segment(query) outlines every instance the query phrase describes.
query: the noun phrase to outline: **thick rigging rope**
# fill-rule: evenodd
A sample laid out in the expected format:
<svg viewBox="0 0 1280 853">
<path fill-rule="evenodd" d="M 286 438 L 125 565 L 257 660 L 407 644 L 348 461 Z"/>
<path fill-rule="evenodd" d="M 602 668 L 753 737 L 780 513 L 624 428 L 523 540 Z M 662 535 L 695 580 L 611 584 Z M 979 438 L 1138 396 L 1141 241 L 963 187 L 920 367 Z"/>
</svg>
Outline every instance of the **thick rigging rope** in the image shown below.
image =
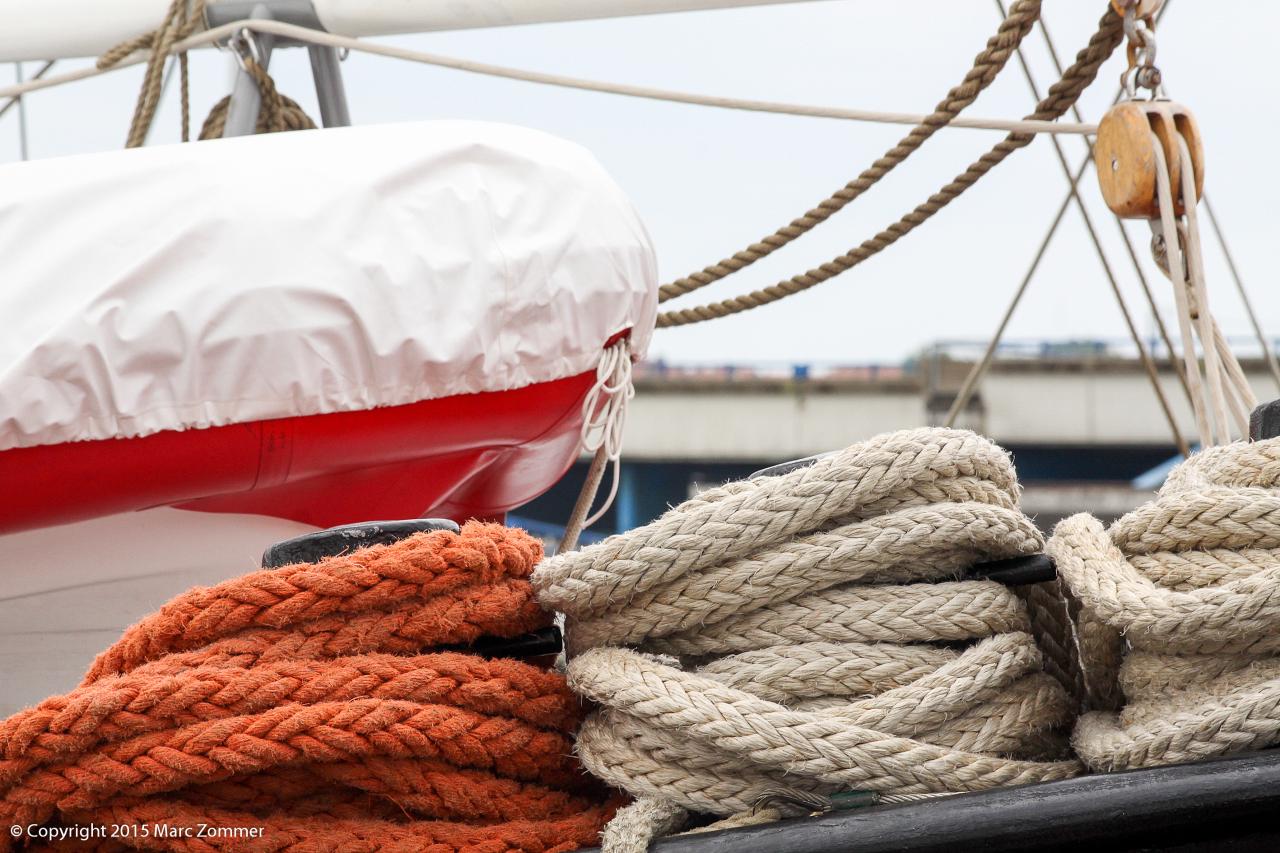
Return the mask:
<svg viewBox="0 0 1280 853">
<path fill-rule="evenodd" d="M 825 264 L 768 287 L 736 297 L 691 308 L 668 311 L 658 314 L 658 327 L 678 326 L 728 316 L 772 303 L 808 289 L 845 272 L 888 247 L 926 221 L 961 195 L 984 175 L 1014 152 L 1028 145 L 1035 136 L 1014 131 L 923 203 L 876 235 Z M 1098 70 L 1123 39 L 1123 21 L 1109 8 L 1087 46 L 1078 53 L 1076 61 L 1050 89 L 1049 93 L 1028 118 L 1041 121 L 1057 119 L 1070 108 L 1095 78 Z"/>
<path fill-rule="evenodd" d="M 664 302 L 692 292 L 741 270 L 807 233 L 860 196 L 913 154 L 935 133 L 950 122 L 967 107 L 994 81 L 1013 53 L 1031 30 L 1040 13 L 1041 0 L 1019 0 L 1002 19 L 996 34 L 989 39 L 986 47 L 976 58 L 960 84 L 952 88 L 931 114 L 854 179 L 797 219 L 768 236 L 725 259 L 700 271 L 660 286 L 659 301 Z"/>
<path fill-rule="evenodd" d="M 1048 546 L 1064 586 L 1081 614 L 1078 645 L 1092 712 L 1082 717 L 1072 739 L 1077 753 L 1094 771 L 1112 771 L 1201 759 L 1280 744 L 1280 506 L 1280 439 L 1211 447 L 1174 469 L 1156 500 L 1119 519 L 1108 529 L 1088 515 L 1076 515 L 1058 524 Z"/>
<path fill-rule="evenodd" d="M 316 124 L 295 101 L 279 93 L 270 75 L 252 58 L 244 56 L 241 60 L 246 72 L 253 78 L 261 97 L 260 106 L 254 133 L 267 133 L 316 128 Z M 232 97 L 226 96 L 212 107 L 202 126 L 199 138 L 204 140 L 222 137 Z"/>
<path fill-rule="evenodd" d="M 181 137 L 185 143 L 190 137 L 190 110 L 187 48 L 182 45 L 204 22 L 206 0 L 173 0 L 159 29 L 121 43 L 104 53 L 97 61 L 96 69 L 103 70 L 122 65 L 124 61 L 139 51 L 147 51 L 147 64 L 125 147 L 139 147 L 145 143 L 163 92 L 165 64 L 169 54 L 177 54 L 180 73 Z M 276 132 L 316 128 L 315 123 L 296 102 L 280 94 L 266 71 L 253 57 L 240 57 L 241 66 L 253 79 L 261 95 L 261 104 L 254 133 Z M 201 140 L 221 138 L 230 104 L 230 95 L 214 105 L 203 124 L 199 136 Z"/>
<path fill-rule="evenodd" d="M 527 577 L 542 554 L 540 543 L 518 530 L 471 522 L 458 534 L 442 530 L 310 564 L 265 570 L 181 595 L 134 626 L 97 658 L 80 687 L 0 722 L 0 826 L 125 827 L 117 842 L 151 849 L 210 850 L 216 845 L 188 841 L 197 827 L 260 828 L 270 851 L 361 849 L 549 853 L 592 843 L 614 807 L 571 758 L 571 735 L 583 712 L 561 675 L 522 662 L 431 650 L 439 645 L 470 644 L 481 636 L 514 637 L 549 624 L 551 618 L 536 605 Z M 17 844 L 8 831 L 0 833 L 0 852 Z M 258 848 L 233 838 L 232 849 Z"/>
<path fill-rule="evenodd" d="M 181 80 L 182 141 L 189 141 L 189 85 L 187 50 L 177 47 L 178 43 L 189 37 L 199 28 L 203 26 L 206 0 L 173 0 L 160 27 L 156 30 L 126 41 L 108 50 L 97 60 L 96 69 L 105 70 L 119 65 L 127 58 L 140 51 L 147 51 L 146 67 L 126 142 L 128 148 L 139 147 L 144 144 L 159 105 L 163 86 L 165 65 L 170 53 L 177 53 Z"/>
<path fill-rule="evenodd" d="M 992 581 L 957 579 L 971 563 L 1037 552 L 1043 538 L 1017 507 L 1018 488 L 1007 454 L 969 432 L 925 429 L 880 436 L 783 476 L 734 483 L 702 493 L 646 526 L 542 563 L 532 578 L 543 605 L 566 613 L 570 687 L 602 706 L 579 732 L 578 753 L 589 771 L 643 799 L 603 836 L 611 849 L 627 849 L 633 826 L 645 839 L 684 809 L 723 815 L 748 811 L 762 797 L 824 795 L 851 789 L 908 795 L 953 792 L 1071 776 L 1078 767 L 1062 757 L 1055 731 L 1072 717 L 1064 687 L 1049 674 L 1031 633 L 1035 617 L 1018 594 Z"/>
</svg>

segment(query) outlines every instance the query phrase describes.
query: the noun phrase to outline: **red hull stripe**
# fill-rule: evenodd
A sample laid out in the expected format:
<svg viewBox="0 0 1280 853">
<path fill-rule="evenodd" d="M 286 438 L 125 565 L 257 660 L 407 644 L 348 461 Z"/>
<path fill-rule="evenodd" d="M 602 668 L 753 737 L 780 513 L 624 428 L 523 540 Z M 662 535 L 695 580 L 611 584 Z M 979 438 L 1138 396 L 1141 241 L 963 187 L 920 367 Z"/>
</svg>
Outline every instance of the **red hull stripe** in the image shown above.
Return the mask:
<svg viewBox="0 0 1280 853">
<path fill-rule="evenodd" d="M 461 395 L 400 406 L 159 433 L 140 438 L 97 440 L 0 451 L 0 534 L 169 504 L 204 511 L 264 514 L 325 527 L 356 521 L 429 515 L 463 519 L 496 517 L 544 492 L 569 468 L 578 452 L 582 400 L 595 379 L 595 371 L 510 391 Z"/>
</svg>

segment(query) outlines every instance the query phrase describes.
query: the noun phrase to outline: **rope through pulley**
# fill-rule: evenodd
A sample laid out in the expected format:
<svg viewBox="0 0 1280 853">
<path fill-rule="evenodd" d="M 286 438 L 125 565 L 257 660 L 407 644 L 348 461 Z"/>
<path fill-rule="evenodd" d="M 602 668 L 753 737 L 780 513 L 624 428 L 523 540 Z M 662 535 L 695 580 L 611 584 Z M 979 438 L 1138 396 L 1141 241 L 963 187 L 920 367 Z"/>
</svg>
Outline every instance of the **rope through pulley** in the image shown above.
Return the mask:
<svg viewBox="0 0 1280 853">
<path fill-rule="evenodd" d="M 1163 98 L 1163 77 L 1156 64 L 1155 27 L 1146 3 L 1130 2 L 1124 6 L 1124 31 L 1128 41 L 1129 64 L 1121 78 L 1129 99 L 1111 108 L 1100 122 L 1094 156 L 1102 194 L 1112 212 L 1123 218 L 1147 220 L 1153 232 L 1152 250 L 1157 263 L 1173 285 L 1186 377 L 1202 445 L 1230 443 L 1234 434 L 1247 435 L 1249 412 L 1257 403 L 1246 377 L 1211 312 L 1207 292 L 1196 209 L 1204 187 L 1204 153 L 1201 133 L 1190 109 Z M 1197 354 L 1197 340 L 1203 355 L 1203 370 Z M 1149 92 L 1149 98 L 1138 98 L 1139 89 Z"/>
</svg>

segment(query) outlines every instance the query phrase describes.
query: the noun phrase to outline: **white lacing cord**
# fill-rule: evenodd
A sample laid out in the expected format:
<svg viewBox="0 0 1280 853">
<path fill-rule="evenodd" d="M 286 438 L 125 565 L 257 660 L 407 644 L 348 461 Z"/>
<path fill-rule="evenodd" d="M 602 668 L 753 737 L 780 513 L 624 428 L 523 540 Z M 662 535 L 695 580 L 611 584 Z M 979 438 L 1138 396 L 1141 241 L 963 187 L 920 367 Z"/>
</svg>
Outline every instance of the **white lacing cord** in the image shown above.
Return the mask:
<svg viewBox="0 0 1280 853">
<path fill-rule="evenodd" d="M 628 404 L 635 394 L 632 378 L 632 363 L 629 339 L 624 337 L 605 350 L 597 367 L 597 379 L 583 401 L 582 449 L 594 454 L 603 448 L 607 462 L 612 464 L 611 488 L 608 496 L 600 508 L 583 522 L 583 528 L 589 527 L 601 518 L 614 503 L 619 485 L 622 442 Z"/>
<path fill-rule="evenodd" d="M 593 454 L 592 462 L 556 552 L 563 553 L 575 548 L 581 531 L 600 519 L 613 503 L 619 486 L 621 450 L 627 405 L 634 396 L 630 343 L 628 338 L 622 338 L 604 349 L 597 367 L 596 379 L 583 402 L 583 422 L 580 438 L 581 448 Z M 588 517 L 588 513 L 598 491 L 605 468 L 611 462 L 613 466 L 612 485 L 607 499 L 596 513 Z"/>
</svg>

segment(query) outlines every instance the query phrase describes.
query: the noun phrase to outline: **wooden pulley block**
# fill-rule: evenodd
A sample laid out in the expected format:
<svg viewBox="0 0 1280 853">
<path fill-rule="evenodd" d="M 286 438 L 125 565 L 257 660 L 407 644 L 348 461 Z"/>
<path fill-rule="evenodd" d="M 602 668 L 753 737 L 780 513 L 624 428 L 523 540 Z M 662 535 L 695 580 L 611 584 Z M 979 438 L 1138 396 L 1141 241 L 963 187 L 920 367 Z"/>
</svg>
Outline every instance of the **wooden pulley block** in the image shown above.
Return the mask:
<svg viewBox="0 0 1280 853">
<path fill-rule="evenodd" d="M 1110 109 L 1100 123 L 1094 150 L 1094 158 L 1102 194 L 1111 210 L 1119 216 L 1127 218 L 1154 219 L 1160 216 L 1157 188 L 1155 144 L 1157 139 L 1168 165 L 1176 213 L 1181 216 L 1185 212 L 1181 187 L 1182 165 L 1180 150 L 1177 142 L 1179 136 L 1186 141 L 1193 167 L 1196 199 L 1203 192 L 1204 158 L 1202 138 L 1193 115 L 1184 106 L 1165 100 L 1134 100 L 1120 103 Z"/>
<path fill-rule="evenodd" d="M 1136 12 L 1136 17 L 1140 19 L 1149 19 L 1159 12 L 1160 8 L 1164 5 L 1164 0 L 1138 0 Z M 1111 4 L 1116 13 L 1122 17 L 1124 16 L 1127 6 L 1135 4 L 1121 0 L 1111 0 Z"/>
</svg>

